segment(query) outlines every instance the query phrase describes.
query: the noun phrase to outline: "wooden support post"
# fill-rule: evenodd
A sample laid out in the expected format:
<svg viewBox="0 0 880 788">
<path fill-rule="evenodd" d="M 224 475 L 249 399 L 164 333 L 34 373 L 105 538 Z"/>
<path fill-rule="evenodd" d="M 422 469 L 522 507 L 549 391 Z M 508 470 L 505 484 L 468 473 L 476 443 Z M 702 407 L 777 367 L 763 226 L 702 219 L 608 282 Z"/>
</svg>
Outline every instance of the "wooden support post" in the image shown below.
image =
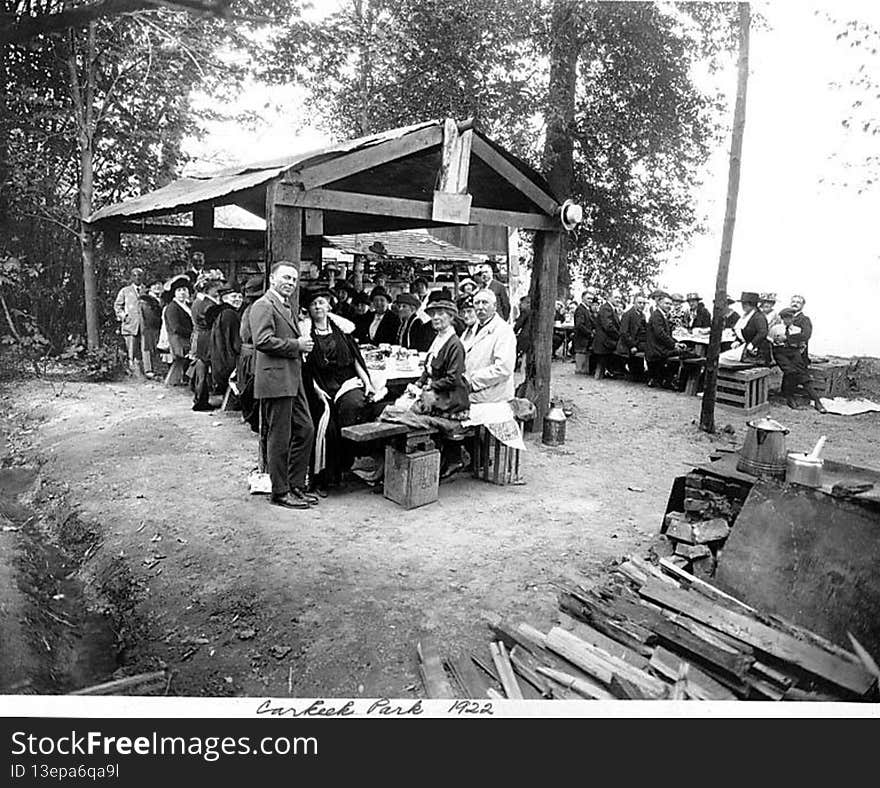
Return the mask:
<svg viewBox="0 0 880 788">
<path fill-rule="evenodd" d="M 214 227 L 214 209 L 212 204 L 195 206 L 193 210 L 193 228 L 197 235 L 210 235 Z"/>
<path fill-rule="evenodd" d="M 114 255 L 118 255 L 122 253 L 121 240 L 121 234 L 119 231 L 111 230 L 104 230 L 102 234 L 103 236 L 103 244 L 105 254 Z"/>
<path fill-rule="evenodd" d="M 318 209 L 305 209 L 305 236 L 321 236 L 324 234 L 323 211 Z"/>
<path fill-rule="evenodd" d="M 525 388 L 525 397 L 532 401 L 536 408 L 535 424 L 539 430 L 545 415 L 549 409 L 552 347 L 557 280 L 562 244 L 561 232 L 540 231 L 535 234 L 533 278 L 531 293 L 531 350 L 526 359 Z"/>
<path fill-rule="evenodd" d="M 293 262 L 299 271 L 301 267 L 303 208 L 280 204 L 277 201 L 280 182 L 276 180 L 268 184 L 266 192 L 266 255 L 265 288 L 269 287 L 269 274 L 272 266 L 276 261 L 285 260 Z M 291 306 L 295 311 L 297 298 L 295 293 Z"/>
</svg>

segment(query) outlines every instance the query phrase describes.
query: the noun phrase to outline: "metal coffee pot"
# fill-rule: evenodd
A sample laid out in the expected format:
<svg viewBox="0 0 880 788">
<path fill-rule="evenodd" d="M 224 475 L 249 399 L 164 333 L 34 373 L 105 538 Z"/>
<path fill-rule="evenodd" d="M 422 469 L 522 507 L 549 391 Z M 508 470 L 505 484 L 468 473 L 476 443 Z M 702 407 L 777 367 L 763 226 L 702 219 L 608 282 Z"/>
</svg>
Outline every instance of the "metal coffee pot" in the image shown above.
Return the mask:
<svg viewBox="0 0 880 788">
<path fill-rule="evenodd" d="M 757 476 L 767 475 L 781 478 L 785 477 L 787 465 L 786 435 L 790 432 L 788 428 L 773 419 L 765 418 L 756 421 L 747 422 L 748 429 L 737 465 L 738 470 Z"/>
</svg>

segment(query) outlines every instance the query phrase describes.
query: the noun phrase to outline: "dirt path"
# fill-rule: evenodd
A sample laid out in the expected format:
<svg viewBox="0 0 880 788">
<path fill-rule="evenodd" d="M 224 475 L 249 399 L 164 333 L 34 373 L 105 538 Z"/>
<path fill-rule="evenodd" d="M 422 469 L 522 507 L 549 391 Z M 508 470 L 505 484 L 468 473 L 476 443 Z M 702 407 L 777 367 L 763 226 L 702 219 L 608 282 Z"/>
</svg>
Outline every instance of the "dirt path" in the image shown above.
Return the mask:
<svg viewBox="0 0 880 788">
<path fill-rule="evenodd" d="M 407 512 L 363 487 L 352 487 L 307 513 L 281 510 L 247 494 L 246 475 L 253 465 L 255 438 L 234 414 L 190 412 L 188 396 L 156 384 L 68 385 L 59 397 L 48 384 L 32 381 L 8 396 L 7 403 L 42 419 L 33 443 L 46 460 L 41 475 L 65 482 L 83 520 L 100 524 L 104 544 L 90 559 L 93 575 L 124 563 L 143 638 L 123 655 L 129 673 L 168 664 L 175 672 L 171 693 L 197 695 L 391 696 L 421 695 L 414 643 L 429 630 L 450 655 L 483 648 L 487 637 L 481 614 L 489 611 L 546 626 L 554 619 L 556 581 L 576 575 L 595 575 L 604 562 L 647 545 L 657 532 L 673 479 L 733 436 L 709 437 L 696 429 L 700 400 L 628 383 L 574 377 L 572 364 L 554 364 L 555 391 L 574 407 L 564 448 L 545 448 L 534 435 L 524 458 L 526 486 L 498 488 L 463 477 L 442 485 L 438 503 Z M 773 414 L 790 426 L 789 449 L 809 448 L 821 432 L 829 435 L 825 456 L 858 464 L 877 464 L 875 445 L 880 433 L 880 416 L 873 414 L 845 419 L 776 407 Z M 719 413 L 719 427 L 729 420 L 742 439 L 744 420 Z"/>
</svg>

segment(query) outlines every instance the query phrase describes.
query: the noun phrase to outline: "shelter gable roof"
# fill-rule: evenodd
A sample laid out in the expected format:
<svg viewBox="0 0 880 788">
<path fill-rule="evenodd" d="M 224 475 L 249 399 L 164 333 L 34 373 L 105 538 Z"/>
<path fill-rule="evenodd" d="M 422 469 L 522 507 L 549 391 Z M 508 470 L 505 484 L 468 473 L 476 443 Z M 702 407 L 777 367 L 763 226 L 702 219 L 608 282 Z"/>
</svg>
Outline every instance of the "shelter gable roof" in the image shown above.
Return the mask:
<svg viewBox="0 0 880 788">
<path fill-rule="evenodd" d="M 238 165 L 203 175 L 192 175 L 173 182 L 153 192 L 97 210 L 88 218 L 91 225 L 106 220 L 141 219 L 189 211 L 201 203 L 217 206 L 236 204 L 259 215 L 264 215 L 266 185 L 286 172 L 292 178 L 309 167 L 415 134 L 430 127 L 442 129 L 444 122 L 434 120 L 392 130 L 313 150 L 259 162 Z M 402 157 L 380 162 L 377 166 L 355 172 L 334 182 L 334 189 L 426 200 L 430 200 L 441 158 L 440 143 Z M 468 187 L 476 207 L 494 207 L 502 203 L 508 210 L 535 213 L 542 212 L 529 198 L 475 154 L 471 159 L 471 176 Z M 526 163 L 474 129 L 475 134 L 541 191 L 557 200 L 545 179 Z M 351 226 L 350 220 L 339 223 L 339 231 Z"/>
</svg>

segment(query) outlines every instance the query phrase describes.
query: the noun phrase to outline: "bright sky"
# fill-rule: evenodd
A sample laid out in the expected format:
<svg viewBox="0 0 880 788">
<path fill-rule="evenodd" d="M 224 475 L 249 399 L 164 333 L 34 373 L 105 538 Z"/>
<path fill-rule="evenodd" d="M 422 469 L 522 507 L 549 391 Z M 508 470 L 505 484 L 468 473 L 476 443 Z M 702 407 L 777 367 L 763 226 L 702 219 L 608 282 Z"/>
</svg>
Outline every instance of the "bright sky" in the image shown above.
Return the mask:
<svg viewBox="0 0 880 788">
<path fill-rule="evenodd" d="M 773 0 L 759 5 L 769 22 L 769 30 L 753 30 L 747 116 L 737 218 L 728 289 L 736 298 L 742 290 L 775 291 L 784 306 L 792 293 L 803 293 L 816 330 L 810 347 L 818 353 L 880 356 L 880 324 L 877 317 L 880 288 L 880 240 L 877 229 L 880 212 L 880 187 L 859 195 L 855 186 L 832 185 L 854 178 L 843 170 L 840 158 L 857 161 L 880 148 L 880 137 L 870 138 L 846 131 L 841 125 L 855 94 L 829 86 L 834 81 L 847 82 L 864 62 L 877 74 L 880 61 L 835 39 L 838 30 L 814 10 L 826 10 L 839 19 L 858 18 L 880 25 L 880 3 L 850 0 L 820 3 Z M 322 132 L 310 126 L 310 116 L 302 107 L 302 93 L 294 89 L 251 86 L 242 94 L 241 108 L 251 110 L 263 120 L 253 129 L 226 122 L 211 125 L 207 139 L 194 148 L 202 162 L 193 169 L 239 160 L 246 161 L 312 148 L 329 141 Z M 727 178 L 727 143 L 711 160 L 698 202 L 710 228 L 682 256 L 665 267 L 660 281 L 674 291 L 698 290 L 711 305 L 720 246 Z M 725 75 L 733 91 L 736 72 Z"/>
<path fill-rule="evenodd" d="M 772 29 L 754 31 L 751 42 L 747 113 L 737 217 L 729 277 L 729 292 L 736 298 L 742 290 L 776 292 L 786 306 L 792 293 L 803 293 L 815 328 L 811 348 L 819 353 L 880 356 L 880 324 L 877 317 L 880 292 L 880 240 L 877 230 L 880 213 L 880 188 L 857 195 L 857 188 L 831 185 L 827 181 L 854 181 L 854 174 L 843 170 L 840 156 L 860 162 L 860 156 L 878 152 L 880 137 L 869 138 L 845 131 L 841 124 L 854 94 L 829 87 L 830 82 L 848 80 L 866 60 L 866 55 L 834 40 L 838 30 L 813 12 L 820 4 L 774 1 L 762 7 Z M 681 259 L 666 267 L 662 280 L 674 291 L 698 290 L 710 304 L 714 291 L 727 186 L 727 145 L 715 158 L 700 202 L 714 231 L 699 239 Z M 839 18 L 858 18 L 880 24 L 880 3 L 830 2 L 823 7 Z"/>
</svg>

